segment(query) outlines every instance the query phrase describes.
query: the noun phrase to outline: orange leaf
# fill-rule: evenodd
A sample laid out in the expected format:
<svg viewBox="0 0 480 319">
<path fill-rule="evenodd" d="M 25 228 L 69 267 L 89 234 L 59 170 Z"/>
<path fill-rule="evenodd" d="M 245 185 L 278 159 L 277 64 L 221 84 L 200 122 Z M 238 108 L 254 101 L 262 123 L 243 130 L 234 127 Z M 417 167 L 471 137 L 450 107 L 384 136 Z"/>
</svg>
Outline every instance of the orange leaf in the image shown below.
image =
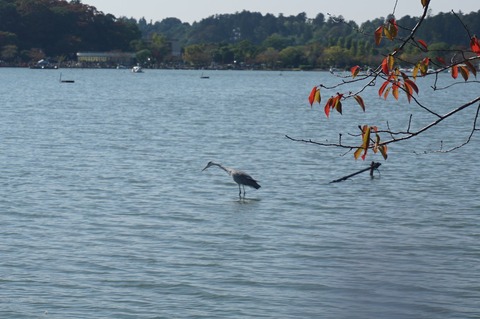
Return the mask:
<svg viewBox="0 0 480 319">
<path fill-rule="evenodd" d="M 388 75 L 389 73 L 389 68 L 388 57 L 387 57 L 383 59 L 382 64 L 382 70 L 384 73 L 384 74 Z"/>
<path fill-rule="evenodd" d="M 392 86 L 392 94 L 397 101 L 399 97 L 399 87 L 397 83 L 394 83 Z"/>
<path fill-rule="evenodd" d="M 389 55 L 388 58 L 388 66 L 390 70 L 392 70 L 394 66 L 395 61 L 395 57 L 394 59 L 393 55 Z"/>
<path fill-rule="evenodd" d="M 364 148 L 360 147 L 354 152 L 354 156 L 355 160 L 359 158 L 361 153 L 362 153 L 363 149 Z"/>
<path fill-rule="evenodd" d="M 359 95 L 355 95 L 354 98 L 361 107 L 364 112 L 365 112 L 365 104 L 363 98 Z"/>
<path fill-rule="evenodd" d="M 381 151 L 380 152 L 385 160 L 387 160 L 388 156 L 387 151 L 387 145 L 381 145 L 377 148 Z"/>
<path fill-rule="evenodd" d="M 385 100 L 386 100 L 388 96 L 391 89 L 391 87 L 390 87 L 386 89 L 384 93 L 384 96 L 383 96 Z"/>
<path fill-rule="evenodd" d="M 470 43 L 471 50 L 475 53 L 480 56 L 480 44 L 477 37 L 475 36 L 476 35 L 472 36 Z"/>
<path fill-rule="evenodd" d="M 324 108 L 325 113 L 328 119 L 330 112 L 331 108 L 332 109 L 334 102 L 334 98 L 332 97 L 330 97 L 327 102 Z"/>
<path fill-rule="evenodd" d="M 381 41 L 382 38 L 383 26 L 380 26 L 375 30 L 374 35 L 376 45 L 379 45 Z"/>
<path fill-rule="evenodd" d="M 451 75 L 455 80 L 458 76 L 458 67 L 459 66 L 456 65 L 452 66 L 451 73 Z"/>
<path fill-rule="evenodd" d="M 357 65 L 353 67 L 352 66 L 351 71 L 352 77 L 355 78 L 358 74 L 360 70 L 360 67 Z"/>
<path fill-rule="evenodd" d="M 430 0 L 421 0 L 421 3 L 424 9 L 428 4 L 429 4 Z"/>
<path fill-rule="evenodd" d="M 426 50 L 424 51 L 428 51 L 428 47 L 425 41 L 424 41 L 420 39 L 417 40 L 417 42 Z"/>
</svg>

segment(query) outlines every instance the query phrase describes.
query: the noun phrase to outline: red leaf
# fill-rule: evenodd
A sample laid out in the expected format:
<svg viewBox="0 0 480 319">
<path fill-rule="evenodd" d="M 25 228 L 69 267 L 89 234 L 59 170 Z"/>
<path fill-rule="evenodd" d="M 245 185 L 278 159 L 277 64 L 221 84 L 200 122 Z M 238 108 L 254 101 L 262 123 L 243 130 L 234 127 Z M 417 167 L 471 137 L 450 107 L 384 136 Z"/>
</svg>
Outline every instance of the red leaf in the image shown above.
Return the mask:
<svg viewBox="0 0 480 319">
<path fill-rule="evenodd" d="M 417 84 L 416 86 L 415 82 L 409 79 L 407 79 L 406 81 L 405 79 L 405 84 L 408 84 L 418 95 L 419 90 Z"/>
<path fill-rule="evenodd" d="M 311 106 L 312 107 L 315 100 L 315 95 L 318 89 L 316 85 L 311 91 L 311 92 L 308 99 L 309 99 L 309 102 Z"/>
<path fill-rule="evenodd" d="M 325 113 L 328 119 L 330 112 L 330 111 L 334 102 L 334 98 L 332 97 L 330 98 L 329 98 L 324 108 Z"/>
<path fill-rule="evenodd" d="M 390 83 L 389 81 L 385 81 L 380 88 L 378 94 L 379 92 L 379 96 L 382 96 L 386 88 L 389 84 Z"/>
<path fill-rule="evenodd" d="M 375 30 L 374 35 L 376 45 L 379 45 L 381 41 L 382 38 L 383 26 L 380 26 Z"/>
<path fill-rule="evenodd" d="M 353 67 L 352 66 L 351 71 L 352 77 L 355 78 L 358 74 L 360 70 L 360 66 L 357 65 Z"/>
<path fill-rule="evenodd" d="M 424 41 L 420 39 L 416 41 L 426 50 L 424 51 L 428 51 L 428 47 L 425 41 Z"/>
<path fill-rule="evenodd" d="M 474 35 L 471 39 L 470 44 L 471 50 L 475 53 L 480 56 L 480 44 L 477 37 Z"/>
<path fill-rule="evenodd" d="M 446 64 L 445 60 L 441 57 L 436 57 L 436 60 L 440 63 L 445 66 Z"/>
</svg>

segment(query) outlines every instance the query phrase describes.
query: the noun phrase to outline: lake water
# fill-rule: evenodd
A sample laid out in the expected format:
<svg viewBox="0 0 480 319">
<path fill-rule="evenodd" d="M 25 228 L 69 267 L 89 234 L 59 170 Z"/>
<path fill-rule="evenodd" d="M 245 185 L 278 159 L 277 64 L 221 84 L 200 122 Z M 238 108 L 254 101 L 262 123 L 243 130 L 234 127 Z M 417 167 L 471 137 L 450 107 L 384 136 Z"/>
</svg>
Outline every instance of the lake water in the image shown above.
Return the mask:
<svg viewBox="0 0 480 319">
<path fill-rule="evenodd" d="M 200 79 L 201 71 L 172 71 L 148 70 L 142 74 L 133 74 L 128 70 L 52 70 L 0 69 L 0 257 L 0 318 L 407 318 L 478 318 L 480 314 L 480 252 L 479 147 L 477 135 L 468 145 L 451 154 L 429 152 L 454 146 L 466 139 L 472 126 L 473 109 L 410 142 L 391 145 L 387 162 L 377 155 L 358 161 L 342 150 L 292 142 L 284 136 L 322 141 L 337 141 L 340 130 L 346 140 L 356 125 L 375 124 L 406 130 L 410 113 L 415 112 L 411 126 L 420 127 L 433 117 L 404 102 L 378 99 L 376 88 L 364 95 L 368 107 L 365 115 L 354 102 L 344 102 L 344 115 L 334 114 L 327 120 L 321 107 L 310 108 L 306 99 L 313 85 L 339 81 L 327 73 L 294 72 L 208 71 L 209 79 Z M 418 98 L 441 112 L 458 98 L 464 101 L 478 93 L 478 84 L 470 84 L 434 94 L 425 87 Z M 214 167 L 201 172 L 210 159 L 250 173 L 262 186 L 259 190 L 247 189 L 246 200 L 238 200 L 238 187 L 225 172 Z M 373 180 L 365 173 L 343 183 L 328 184 L 333 180 L 367 167 L 372 159 L 383 164 Z M 342 88 L 322 92 L 324 100 Z M 58 83 L 60 71 L 63 79 L 74 80 L 73 84 Z"/>
</svg>

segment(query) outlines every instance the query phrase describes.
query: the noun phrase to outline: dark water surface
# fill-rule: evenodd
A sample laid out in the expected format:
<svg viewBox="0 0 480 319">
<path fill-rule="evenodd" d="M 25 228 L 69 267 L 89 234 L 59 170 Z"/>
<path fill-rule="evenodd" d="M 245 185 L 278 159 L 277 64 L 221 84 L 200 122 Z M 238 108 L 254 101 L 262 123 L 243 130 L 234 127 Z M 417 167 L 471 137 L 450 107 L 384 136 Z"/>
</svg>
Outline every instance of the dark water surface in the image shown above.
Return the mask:
<svg viewBox="0 0 480 319">
<path fill-rule="evenodd" d="M 335 113 L 327 121 L 321 107 L 310 108 L 305 100 L 313 84 L 337 82 L 328 73 L 224 71 L 209 72 L 210 80 L 200 79 L 200 71 L 149 71 L 135 75 L 126 70 L 48 70 L 0 69 L 0 164 L 0 318 L 398 318 L 478 318 L 480 314 L 480 250 L 479 149 L 478 138 L 457 152 L 444 154 L 423 152 L 454 145 L 467 137 L 474 109 L 419 139 L 391 147 L 387 162 L 376 156 L 369 159 L 383 162 L 379 179 L 361 175 L 342 183 L 329 182 L 367 166 L 369 162 L 353 161 L 353 154 L 342 155 L 344 151 L 291 142 L 285 136 L 337 141 L 339 130 L 368 123 L 364 116 L 405 130 L 413 105 L 380 100 L 374 90 L 365 96 L 368 112 L 364 115 L 354 103 L 345 102 L 343 117 Z M 248 172 L 263 185 L 259 190 L 247 189 L 247 200 L 238 201 L 238 188 L 224 171 L 214 168 L 201 172 L 210 159 Z M 478 85 L 458 86 L 454 93 L 421 91 L 419 99 L 433 101 L 441 112 L 452 98 L 478 93 Z M 411 125 L 420 127 L 429 114 L 416 114 Z M 58 80 L 60 72 L 74 84 L 61 84 Z M 323 92 L 325 99 L 336 92 Z"/>
</svg>

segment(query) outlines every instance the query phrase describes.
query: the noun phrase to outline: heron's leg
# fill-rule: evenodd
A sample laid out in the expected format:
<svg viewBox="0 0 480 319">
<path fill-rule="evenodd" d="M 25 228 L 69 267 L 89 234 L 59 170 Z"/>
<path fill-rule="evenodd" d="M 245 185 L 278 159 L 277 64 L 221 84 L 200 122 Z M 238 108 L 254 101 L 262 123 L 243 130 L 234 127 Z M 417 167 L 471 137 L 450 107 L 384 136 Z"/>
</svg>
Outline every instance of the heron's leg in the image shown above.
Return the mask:
<svg viewBox="0 0 480 319">
<path fill-rule="evenodd" d="M 239 188 L 239 196 L 241 199 L 241 188 L 240 184 L 238 184 Z"/>
</svg>

